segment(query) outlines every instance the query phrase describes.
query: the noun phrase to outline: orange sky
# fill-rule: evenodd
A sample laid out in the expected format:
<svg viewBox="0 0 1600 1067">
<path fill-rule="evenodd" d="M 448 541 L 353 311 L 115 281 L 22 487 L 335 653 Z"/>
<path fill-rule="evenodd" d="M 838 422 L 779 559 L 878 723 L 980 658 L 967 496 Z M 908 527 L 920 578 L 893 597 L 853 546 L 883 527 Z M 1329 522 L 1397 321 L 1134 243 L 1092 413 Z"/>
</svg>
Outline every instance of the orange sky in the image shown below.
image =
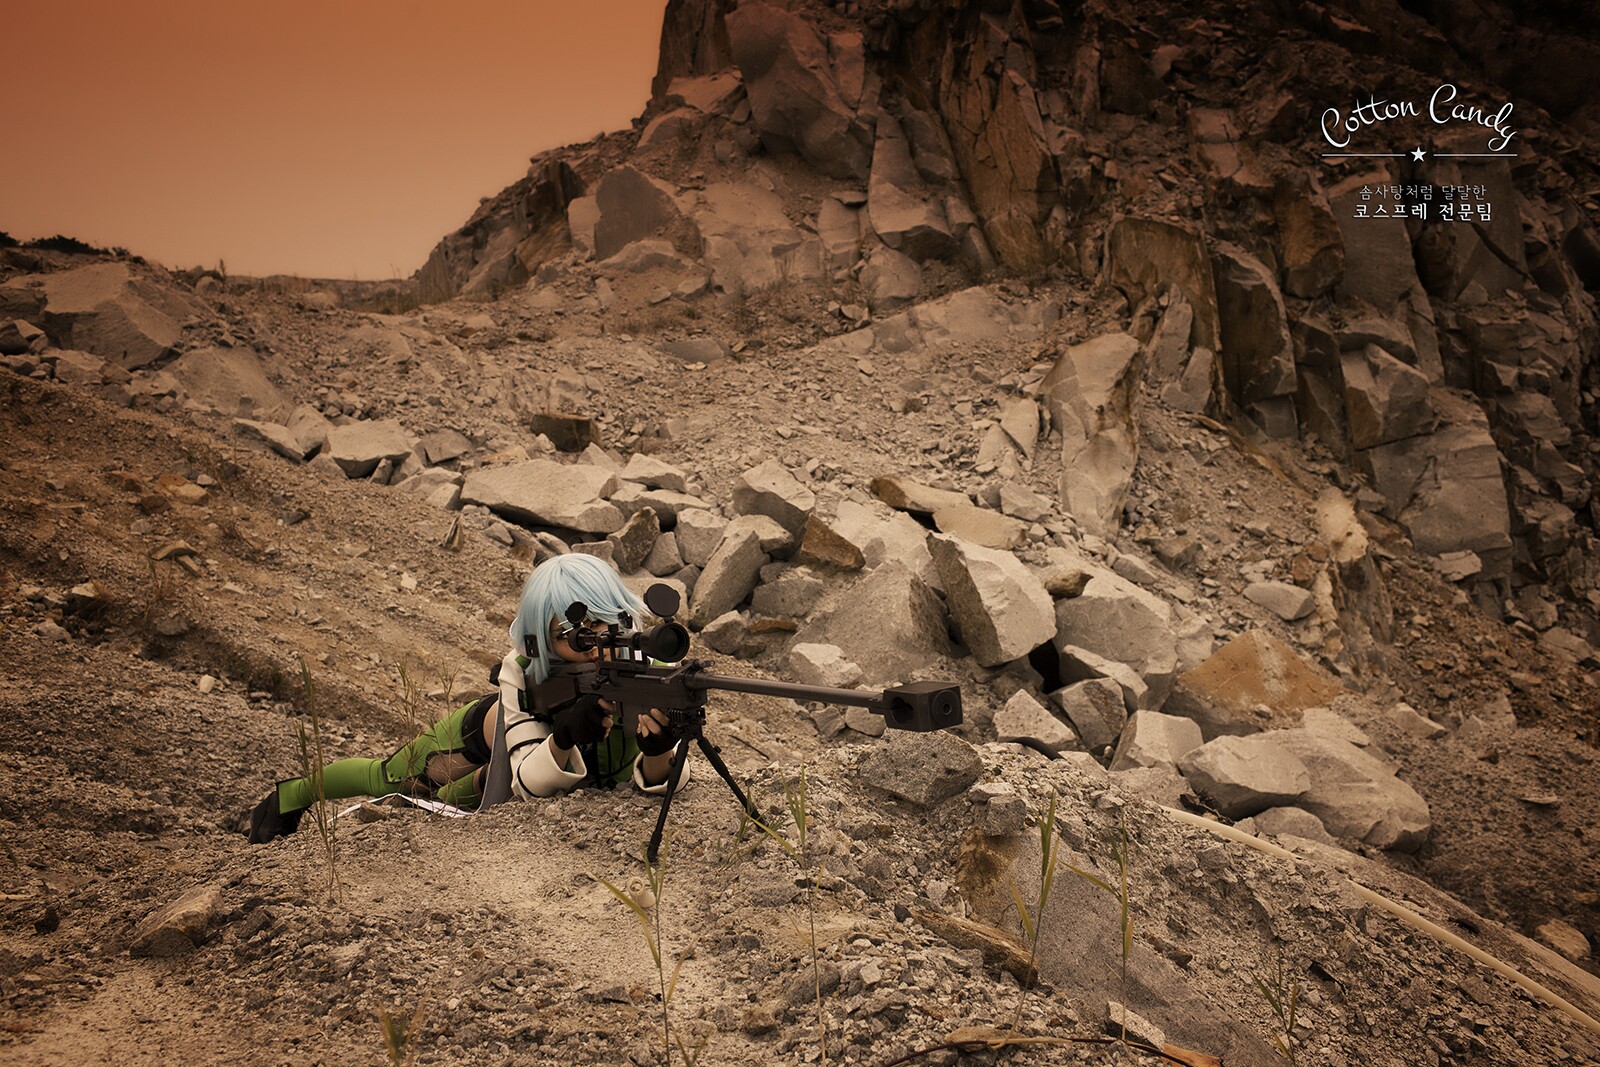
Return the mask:
<svg viewBox="0 0 1600 1067">
<path fill-rule="evenodd" d="M 62 232 L 103 246 L 119 245 L 174 268 L 225 262 L 230 273 L 383 278 L 415 272 L 438 239 L 467 219 L 479 201 L 524 175 L 530 154 L 626 126 L 648 101 L 665 0 L 457 0 L 448 4 L 413 0 L 47 0 L 0 0 L 8 102 L 0 111 L 0 228 L 23 240 Z"/>
</svg>

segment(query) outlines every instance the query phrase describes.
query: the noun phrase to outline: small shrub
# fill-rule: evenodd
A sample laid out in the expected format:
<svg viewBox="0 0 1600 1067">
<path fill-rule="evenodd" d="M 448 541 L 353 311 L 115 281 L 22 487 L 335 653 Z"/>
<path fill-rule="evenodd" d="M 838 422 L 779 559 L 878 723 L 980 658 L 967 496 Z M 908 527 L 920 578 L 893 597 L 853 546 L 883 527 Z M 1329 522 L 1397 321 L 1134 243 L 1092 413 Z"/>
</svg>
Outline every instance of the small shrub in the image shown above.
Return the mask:
<svg viewBox="0 0 1600 1067">
<path fill-rule="evenodd" d="M 1297 1060 L 1294 1038 L 1300 992 L 1299 979 L 1288 972 L 1281 954 L 1270 983 L 1259 974 L 1252 974 L 1252 982 L 1279 1021 L 1281 1034 L 1274 1036 L 1274 1045 L 1291 1066 L 1295 1067 Z"/>
<path fill-rule="evenodd" d="M 1031 914 L 1014 880 L 1009 885 L 1029 947 L 1029 972 L 1037 976 L 1037 952 L 1039 939 L 1043 929 L 1044 915 L 1052 890 L 1060 853 L 1055 831 L 1056 796 L 1053 791 L 1049 797 L 1046 814 L 1040 823 L 1040 889 Z M 1023 982 L 1011 1029 L 1019 1030 L 1025 1003 L 1034 982 Z"/>
<path fill-rule="evenodd" d="M 403 658 L 396 666 L 401 688 L 401 704 L 409 729 L 414 733 L 420 730 L 425 718 L 423 707 L 425 698 L 417 679 L 412 676 L 408 666 L 409 661 Z"/>
<path fill-rule="evenodd" d="M 670 1027 L 670 1007 L 683 964 L 693 952 L 687 950 L 681 954 L 669 978 L 665 971 L 661 931 L 662 920 L 661 901 L 665 888 L 665 875 L 667 844 L 663 842 L 654 864 L 645 858 L 647 879 L 634 879 L 625 890 L 606 879 L 593 876 L 633 913 L 639 922 L 643 938 L 650 952 L 657 971 L 662 1014 L 661 1021 L 665 1062 L 670 1067 L 672 1060 L 672 1047 L 676 1045 L 688 1067 L 694 1067 L 709 1037 L 702 1037 L 693 1049 L 685 1045 L 680 1032 L 673 1032 Z"/>
<path fill-rule="evenodd" d="M 59 234 L 50 237 L 37 239 L 27 242 L 25 247 L 32 249 L 84 255 L 104 256 L 111 254 L 105 250 L 73 237 Z"/>
<path fill-rule="evenodd" d="M 303 716 L 296 724 L 302 775 L 310 780 L 313 798 L 311 812 L 325 861 L 328 879 L 328 896 L 335 902 L 342 896 L 342 885 L 338 875 L 334 817 L 324 794 L 323 771 L 326 762 L 321 737 L 320 720 L 316 705 L 314 681 L 302 657 L 299 661 L 304 702 L 310 719 L 309 727 Z"/>
<path fill-rule="evenodd" d="M 417 1041 L 420 1036 L 425 1012 L 425 1004 L 419 1002 L 409 1018 L 393 1015 L 385 1009 L 380 1009 L 378 1017 L 387 1056 L 392 1067 L 408 1067 L 416 1061 Z"/>
<path fill-rule="evenodd" d="M 153 559 L 147 558 L 149 582 L 145 591 L 144 604 L 140 621 L 141 628 L 148 632 L 152 630 L 159 621 L 170 613 L 175 603 L 179 586 L 179 581 L 175 572 L 176 566 L 172 564 L 161 566 Z"/>
<path fill-rule="evenodd" d="M 753 824 L 786 851 L 796 862 L 805 877 L 809 926 L 809 943 L 817 1013 L 820 1061 L 825 1067 L 828 1062 L 827 1048 L 828 1028 L 821 987 L 820 959 L 816 935 L 816 885 L 818 872 L 812 861 L 809 846 L 810 842 L 806 771 L 802 765 L 798 786 L 785 784 L 784 791 L 789 814 L 795 826 L 795 842 L 791 841 L 776 829 L 756 820 Z M 742 818 L 741 833 L 746 828 Z"/>
</svg>

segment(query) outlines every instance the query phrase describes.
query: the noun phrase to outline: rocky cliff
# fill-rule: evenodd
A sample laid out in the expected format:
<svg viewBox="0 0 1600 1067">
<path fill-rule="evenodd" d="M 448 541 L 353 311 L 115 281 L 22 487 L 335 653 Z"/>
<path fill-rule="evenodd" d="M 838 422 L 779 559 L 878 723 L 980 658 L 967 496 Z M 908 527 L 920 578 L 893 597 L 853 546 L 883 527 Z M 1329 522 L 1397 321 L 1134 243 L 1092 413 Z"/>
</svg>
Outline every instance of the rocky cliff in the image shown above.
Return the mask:
<svg viewBox="0 0 1600 1067">
<path fill-rule="evenodd" d="M 673 0 L 666 13 L 653 99 L 632 132 L 546 159 L 438 247 L 421 276 L 426 299 L 499 291 L 572 259 L 626 257 L 676 224 L 676 251 L 691 271 L 706 271 L 714 300 L 775 282 L 859 281 L 869 307 L 887 308 L 933 293 L 957 276 L 1071 277 L 1114 286 L 1127 297 L 1130 333 L 1163 346 L 1143 375 L 1196 412 L 1245 422 L 1268 439 L 1299 440 L 1352 466 L 1369 503 L 1452 570 L 1485 608 L 1497 613 L 1523 589 L 1598 598 L 1591 504 L 1600 235 L 1595 225 L 1593 107 L 1574 79 L 1598 51 L 1574 13 L 1533 29 L 1492 4 L 1206 7 L 1173 12 L 1149 4 L 941 3 L 740 4 Z M 1516 153 L 1482 159 L 1472 126 L 1407 127 L 1407 138 L 1431 138 L 1424 158 L 1323 160 L 1322 113 L 1377 96 L 1426 98 L 1444 82 L 1466 97 L 1518 100 Z M 764 158 L 795 158 L 818 177 L 817 209 L 804 215 L 748 189 L 750 168 Z M 1433 216 L 1362 217 L 1370 197 L 1427 185 Z M 1476 191 L 1487 206 L 1476 216 L 1440 218 L 1446 189 Z"/>
</svg>

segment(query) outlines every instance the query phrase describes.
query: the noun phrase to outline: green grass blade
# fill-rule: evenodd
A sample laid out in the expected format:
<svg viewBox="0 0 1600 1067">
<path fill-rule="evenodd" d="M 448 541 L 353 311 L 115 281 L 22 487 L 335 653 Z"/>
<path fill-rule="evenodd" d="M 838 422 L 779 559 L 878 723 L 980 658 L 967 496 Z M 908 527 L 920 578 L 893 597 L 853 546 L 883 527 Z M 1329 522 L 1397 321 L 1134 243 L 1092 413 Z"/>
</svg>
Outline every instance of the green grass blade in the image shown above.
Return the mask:
<svg viewBox="0 0 1600 1067">
<path fill-rule="evenodd" d="M 788 853 L 793 858 L 798 858 L 798 852 L 794 845 L 783 835 L 760 820 L 751 820 L 753 824 Z"/>
<path fill-rule="evenodd" d="M 1267 1002 L 1277 1016 L 1281 1019 L 1283 1015 L 1279 1000 L 1259 975 L 1252 975 L 1252 981 L 1262 996 Z"/>
<path fill-rule="evenodd" d="M 1111 885 L 1102 879 L 1071 863 L 1066 863 L 1067 870 L 1114 897 L 1118 895 Z"/>
<path fill-rule="evenodd" d="M 659 951 L 655 944 L 649 917 L 645 909 L 627 893 L 605 878 L 594 878 L 607 888 L 613 895 L 633 912 L 640 923 L 644 936 L 659 964 Z"/>
<path fill-rule="evenodd" d="M 1042 877 L 1039 907 L 1041 912 L 1052 891 L 1060 853 L 1060 846 L 1051 849 Z"/>
<path fill-rule="evenodd" d="M 1013 880 L 1009 885 L 1010 890 L 1018 910 L 1019 917 L 1024 929 L 1025 935 L 1031 943 L 1034 938 L 1034 930 L 1029 911 L 1016 884 Z"/>
</svg>

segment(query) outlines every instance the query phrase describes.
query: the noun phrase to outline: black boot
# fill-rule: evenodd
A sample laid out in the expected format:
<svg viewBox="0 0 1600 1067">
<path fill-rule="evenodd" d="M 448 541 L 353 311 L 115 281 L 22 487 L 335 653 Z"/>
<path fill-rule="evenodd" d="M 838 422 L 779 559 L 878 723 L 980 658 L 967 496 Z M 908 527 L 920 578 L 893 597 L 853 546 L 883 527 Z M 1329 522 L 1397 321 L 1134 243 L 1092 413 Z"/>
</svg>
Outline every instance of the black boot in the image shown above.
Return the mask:
<svg viewBox="0 0 1600 1067">
<path fill-rule="evenodd" d="M 272 792 L 253 808 L 249 814 L 246 830 L 248 841 L 253 844 L 261 844 L 295 832 L 304 813 L 303 809 L 287 813 L 279 812 L 278 791 L 276 786 Z"/>
</svg>

